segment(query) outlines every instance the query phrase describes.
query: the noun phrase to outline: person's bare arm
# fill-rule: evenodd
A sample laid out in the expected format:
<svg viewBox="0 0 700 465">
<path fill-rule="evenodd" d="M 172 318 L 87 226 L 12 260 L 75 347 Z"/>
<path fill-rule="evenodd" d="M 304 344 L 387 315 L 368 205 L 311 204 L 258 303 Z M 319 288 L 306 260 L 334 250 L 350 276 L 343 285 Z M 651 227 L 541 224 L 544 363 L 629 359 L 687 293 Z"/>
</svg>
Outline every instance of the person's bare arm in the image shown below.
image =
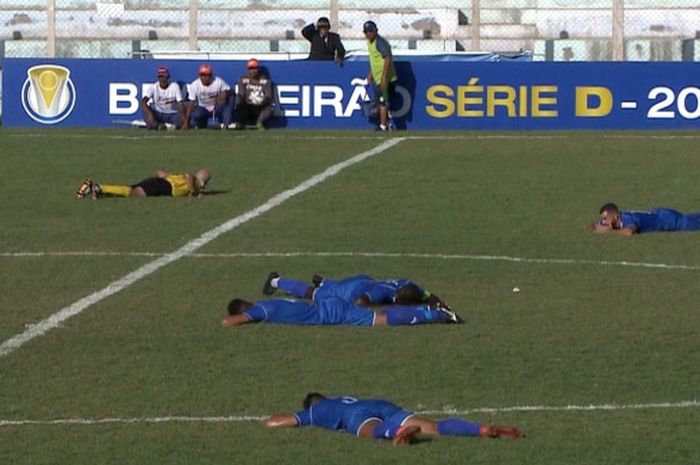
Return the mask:
<svg viewBox="0 0 700 465">
<path fill-rule="evenodd" d="M 185 117 L 185 107 L 184 102 L 177 102 L 177 110 L 182 122 L 181 128 L 180 129 L 184 130 L 188 129 L 188 122 L 186 118 Z"/>
<path fill-rule="evenodd" d="M 607 233 L 617 235 L 626 236 L 630 236 L 637 233 L 637 228 L 633 225 L 623 228 L 616 229 L 611 227 L 610 225 L 605 225 L 595 222 L 590 224 L 587 228 L 587 232 L 592 233 L 599 234 L 603 234 Z"/>
<path fill-rule="evenodd" d="M 170 174 L 168 171 L 164 170 L 157 170 L 156 173 L 157 176 L 161 178 L 165 178 L 166 177 Z"/>
<path fill-rule="evenodd" d="M 283 428 L 298 427 L 298 422 L 296 416 L 292 414 L 275 414 L 266 420 L 265 425 L 269 428 Z"/>
<path fill-rule="evenodd" d="M 195 195 L 194 176 L 191 174 L 187 173 L 186 175 L 185 173 L 185 179 L 189 194 L 191 195 Z"/>
<path fill-rule="evenodd" d="M 231 315 L 222 320 L 222 325 L 226 327 L 231 326 L 237 326 L 250 323 L 251 321 L 246 315 L 242 314 L 237 314 L 235 315 Z"/>
<path fill-rule="evenodd" d="M 183 123 L 183 127 L 188 127 L 190 117 L 195 105 L 195 101 L 193 100 L 188 100 L 184 106 L 185 106 L 185 114 Z"/>
<path fill-rule="evenodd" d="M 146 117 L 147 123 L 150 125 L 154 125 L 155 121 L 153 113 L 148 105 L 148 103 L 150 99 L 149 97 L 144 97 L 141 101 L 141 102 L 140 106 Z"/>
<path fill-rule="evenodd" d="M 389 70 L 392 64 L 393 60 L 392 56 L 386 56 L 384 60 L 384 64 L 381 81 L 380 86 L 383 93 L 388 89 L 388 78 Z"/>
</svg>

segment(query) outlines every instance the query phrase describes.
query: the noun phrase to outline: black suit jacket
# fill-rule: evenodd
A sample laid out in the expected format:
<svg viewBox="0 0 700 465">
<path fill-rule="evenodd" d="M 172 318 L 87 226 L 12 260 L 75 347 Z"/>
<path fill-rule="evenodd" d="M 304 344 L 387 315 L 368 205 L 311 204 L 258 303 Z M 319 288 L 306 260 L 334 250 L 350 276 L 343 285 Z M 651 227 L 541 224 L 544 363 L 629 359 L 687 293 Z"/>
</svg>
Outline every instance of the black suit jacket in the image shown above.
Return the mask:
<svg viewBox="0 0 700 465">
<path fill-rule="evenodd" d="M 302 29 L 301 33 L 311 44 L 309 60 L 335 60 L 337 54 L 338 58 L 343 59 L 345 54 L 345 50 L 339 35 L 330 31 L 325 40 L 320 35 L 314 24 L 310 24 Z"/>
</svg>

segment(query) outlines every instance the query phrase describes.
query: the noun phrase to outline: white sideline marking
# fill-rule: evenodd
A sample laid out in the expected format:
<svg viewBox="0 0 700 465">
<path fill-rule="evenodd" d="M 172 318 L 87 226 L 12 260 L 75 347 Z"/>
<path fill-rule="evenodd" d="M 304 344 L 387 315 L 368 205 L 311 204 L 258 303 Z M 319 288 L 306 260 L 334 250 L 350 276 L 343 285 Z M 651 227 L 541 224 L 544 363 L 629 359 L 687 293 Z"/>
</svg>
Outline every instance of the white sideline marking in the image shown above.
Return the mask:
<svg viewBox="0 0 700 465">
<path fill-rule="evenodd" d="M 572 135 L 555 134 L 529 134 L 516 132 L 512 134 L 456 134 L 447 131 L 444 135 L 422 135 L 416 132 L 407 132 L 399 139 L 418 140 L 512 140 L 560 140 L 571 139 Z M 98 137 L 102 139 L 129 140 L 141 140 L 148 139 L 153 140 L 178 138 L 176 135 L 116 135 L 41 133 L 29 133 L 25 134 L 6 134 L 5 137 L 24 138 L 54 138 L 93 139 Z M 641 140 L 656 139 L 664 140 L 681 139 L 695 140 L 700 138 L 698 134 L 639 134 L 605 133 L 599 134 L 589 133 L 577 134 L 583 137 L 592 137 L 608 139 L 637 139 Z M 311 135 L 307 136 L 299 135 L 274 135 L 267 134 L 259 139 L 278 140 L 390 140 L 384 135 Z M 245 139 L 245 135 L 234 135 L 226 134 L 227 139 Z"/>
<path fill-rule="evenodd" d="M 448 407 L 438 410 L 419 410 L 414 413 L 421 415 L 463 415 L 471 413 L 541 412 L 560 411 L 566 412 L 577 411 L 611 411 L 674 408 L 695 408 L 700 406 L 700 401 L 682 401 L 673 403 L 622 404 L 547 406 L 478 407 L 469 409 L 459 409 Z M 217 423 L 262 421 L 269 416 L 245 415 L 243 416 L 223 416 L 199 417 L 177 416 L 131 418 L 102 418 L 98 419 L 84 418 L 71 418 L 48 420 L 6 420 L 0 419 L 0 426 L 55 425 L 95 425 L 120 423 L 124 424 L 145 423 L 166 423 L 189 422 Z"/>
<path fill-rule="evenodd" d="M 517 257 L 513 256 L 427 253 L 358 252 L 235 252 L 233 253 L 189 253 L 186 258 L 242 258 L 267 257 L 271 258 L 312 257 L 353 257 L 376 258 L 406 258 L 429 259 L 487 261 L 500 261 L 521 263 L 576 265 L 591 265 L 661 269 L 696 271 L 700 270 L 700 265 L 691 265 L 622 261 L 603 261 L 582 259 L 538 258 Z M 0 252 L 0 257 L 12 258 L 33 257 L 63 257 L 88 256 L 103 257 L 107 256 L 126 257 L 159 257 L 165 255 L 164 253 L 149 252 L 121 252 L 77 251 L 55 252 Z"/>
<path fill-rule="evenodd" d="M 64 321 L 80 313 L 92 305 L 120 291 L 155 272 L 161 268 L 190 254 L 222 235 L 278 206 L 287 200 L 313 187 L 329 178 L 334 176 L 347 167 L 357 164 L 394 146 L 403 140 L 402 138 L 390 139 L 375 147 L 329 167 L 319 174 L 313 176 L 294 187 L 277 194 L 261 205 L 223 223 L 187 243 L 175 251 L 166 254 L 111 283 L 101 290 L 93 293 L 60 310 L 21 333 L 7 340 L 0 345 L 0 357 L 6 356 L 19 348 L 27 342 L 57 327 Z"/>
</svg>

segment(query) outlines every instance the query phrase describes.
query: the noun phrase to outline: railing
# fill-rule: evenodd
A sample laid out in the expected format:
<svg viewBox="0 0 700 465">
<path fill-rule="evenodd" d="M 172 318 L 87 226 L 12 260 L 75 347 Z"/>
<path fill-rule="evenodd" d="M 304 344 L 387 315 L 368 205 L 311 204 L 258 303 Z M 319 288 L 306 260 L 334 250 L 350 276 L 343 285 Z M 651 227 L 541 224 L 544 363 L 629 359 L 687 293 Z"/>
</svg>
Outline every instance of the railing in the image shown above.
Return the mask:
<svg viewBox="0 0 700 465">
<path fill-rule="evenodd" d="M 562 60 L 700 60 L 696 45 L 700 20 L 700 1 L 691 0 L 401 0 L 217 0 L 0 0 L 0 56 L 97 57 L 128 57 L 139 51 L 241 52 L 254 53 L 268 52 L 307 53 L 309 44 L 301 37 L 300 28 L 322 16 L 329 17 L 334 31 L 340 34 L 348 50 L 366 50 L 362 29 L 363 22 L 372 18 L 379 26 L 379 33 L 390 41 L 395 50 L 413 50 L 429 52 L 484 51 L 509 52 L 532 50 L 537 59 Z"/>
</svg>

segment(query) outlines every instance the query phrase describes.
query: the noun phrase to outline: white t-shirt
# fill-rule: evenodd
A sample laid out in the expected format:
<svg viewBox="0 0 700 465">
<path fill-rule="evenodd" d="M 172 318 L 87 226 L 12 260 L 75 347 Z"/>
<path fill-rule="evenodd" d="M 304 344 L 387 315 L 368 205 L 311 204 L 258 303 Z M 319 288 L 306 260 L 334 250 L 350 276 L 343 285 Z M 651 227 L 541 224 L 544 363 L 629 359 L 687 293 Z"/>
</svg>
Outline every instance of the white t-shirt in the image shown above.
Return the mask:
<svg viewBox="0 0 700 465">
<path fill-rule="evenodd" d="M 202 84 L 201 79 L 198 78 L 188 85 L 188 100 L 192 101 L 196 101 L 196 104 L 205 108 L 209 111 L 213 111 L 217 102 L 217 96 L 222 92 L 230 90 L 230 86 L 223 80 L 216 75 L 210 85 L 206 86 Z"/>
<path fill-rule="evenodd" d="M 155 85 L 148 87 L 145 91 L 144 97 L 149 98 L 153 103 L 156 110 L 162 113 L 178 113 L 177 102 L 182 102 L 183 98 L 181 93 L 180 86 L 175 82 L 171 82 L 165 90 L 161 88 L 157 81 Z"/>
</svg>

